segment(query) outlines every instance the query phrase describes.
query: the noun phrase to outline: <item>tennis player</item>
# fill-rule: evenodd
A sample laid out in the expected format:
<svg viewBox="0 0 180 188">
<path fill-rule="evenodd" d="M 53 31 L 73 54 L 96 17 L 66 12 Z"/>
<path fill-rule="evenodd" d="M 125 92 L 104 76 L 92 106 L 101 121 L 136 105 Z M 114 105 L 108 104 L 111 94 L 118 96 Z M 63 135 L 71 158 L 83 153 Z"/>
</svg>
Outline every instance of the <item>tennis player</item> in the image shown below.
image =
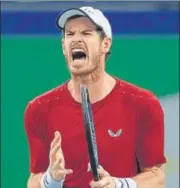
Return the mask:
<svg viewBox="0 0 180 188">
<path fill-rule="evenodd" d="M 164 166 L 166 161 L 164 154 L 164 121 L 163 112 L 157 97 L 151 92 L 108 74 L 105 70 L 107 58 L 110 53 L 112 42 L 112 30 L 108 20 L 100 10 L 89 7 L 82 7 L 78 9 L 70 9 L 64 12 L 58 17 L 57 24 L 62 31 L 62 47 L 63 51 L 71 77 L 67 82 L 37 97 L 28 103 L 25 113 L 25 128 L 27 135 L 30 152 L 30 176 L 28 182 L 28 188 L 86 188 L 90 187 L 95 188 L 163 188 L 165 180 Z M 89 161 L 88 152 L 85 135 L 81 105 L 80 88 L 81 83 L 88 86 L 91 101 L 97 139 L 98 152 L 100 165 L 98 169 L 100 180 L 94 183 L 92 174 L 88 167 Z"/>
</svg>

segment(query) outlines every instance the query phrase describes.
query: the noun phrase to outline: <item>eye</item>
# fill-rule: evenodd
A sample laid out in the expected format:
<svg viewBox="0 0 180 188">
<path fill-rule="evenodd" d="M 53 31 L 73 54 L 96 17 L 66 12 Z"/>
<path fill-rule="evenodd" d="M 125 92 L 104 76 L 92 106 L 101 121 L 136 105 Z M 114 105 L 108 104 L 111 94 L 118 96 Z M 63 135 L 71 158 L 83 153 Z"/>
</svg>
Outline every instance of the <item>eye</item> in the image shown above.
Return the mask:
<svg viewBox="0 0 180 188">
<path fill-rule="evenodd" d="M 70 32 L 69 32 L 65 34 L 67 35 L 65 36 L 72 36 L 74 34 Z"/>
<path fill-rule="evenodd" d="M 84 35 L 91 35 L 91 32 L 83 32 Z"/>
</svg>

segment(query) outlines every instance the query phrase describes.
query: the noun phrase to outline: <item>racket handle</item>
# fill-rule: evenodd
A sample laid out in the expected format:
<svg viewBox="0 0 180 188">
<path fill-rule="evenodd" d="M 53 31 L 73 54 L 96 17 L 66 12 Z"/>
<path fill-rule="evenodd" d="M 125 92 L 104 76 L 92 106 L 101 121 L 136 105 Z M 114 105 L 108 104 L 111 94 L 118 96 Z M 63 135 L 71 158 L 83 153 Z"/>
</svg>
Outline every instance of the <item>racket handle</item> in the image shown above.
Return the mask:
<svg viewBox="0 0 180 188">
<path fill-rule="evenodd" d="M 99 175 L 98 174 L 94 174 L 94 181 L 99 181 L 100 179 Z"/>
</svg>

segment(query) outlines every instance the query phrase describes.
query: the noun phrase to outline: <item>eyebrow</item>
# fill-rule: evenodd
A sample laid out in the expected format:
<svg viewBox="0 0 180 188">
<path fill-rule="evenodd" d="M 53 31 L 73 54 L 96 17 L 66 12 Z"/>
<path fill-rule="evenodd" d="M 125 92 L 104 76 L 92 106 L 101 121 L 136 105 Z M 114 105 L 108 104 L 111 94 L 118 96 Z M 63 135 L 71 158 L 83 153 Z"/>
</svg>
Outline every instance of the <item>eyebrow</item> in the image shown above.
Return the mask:
<svg viewBox="0 0 180 188">
<path fill-rule="evenodd" d="M 73 32 L 75 31 L 68 29 L 63 30 L 66 32 Z"/>
<path fill-rule="evenodd" d="M 86 29 L 82 31 L 80 32 L 92 32 L 97 30 L 95 29 Z M 66 29 L 65 32 L 75 32 L 75 31 L 68 29 Z"/>
</svg>

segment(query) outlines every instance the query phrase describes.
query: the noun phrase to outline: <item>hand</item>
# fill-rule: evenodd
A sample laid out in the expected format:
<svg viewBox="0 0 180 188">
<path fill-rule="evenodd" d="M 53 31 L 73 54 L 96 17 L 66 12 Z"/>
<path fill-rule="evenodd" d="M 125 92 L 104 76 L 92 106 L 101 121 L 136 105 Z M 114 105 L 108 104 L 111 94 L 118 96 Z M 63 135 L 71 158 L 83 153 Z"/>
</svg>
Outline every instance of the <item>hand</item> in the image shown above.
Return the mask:
<svg viewBox="0 0 180 188">
<path fill-rule="evenodd" d="M 65 162 L 63 154 L 61 147 L 61 136 L 59 132 L 55 132 L 54 138 L 52 142 L 51 143 L 50 153 L 49 155 L 50 163 L 49 168 L 52 178 L 57 181 L 60 181 L 64 179 L 66 175 L 71 174 L 73 172 L 72 169 L 65 169 Z"/>
<path fill-rule="evenodd" d="M 92 181 L 90 184 L 91 188 L 116 188 L 116 186 L 115 179 L 111 176 L 110 175 L 107 171 L 106 171 L 100 166 L 98 169 L 98 173 L 100 177 L 100 180 L 98 181 Z"/>
</svg>

